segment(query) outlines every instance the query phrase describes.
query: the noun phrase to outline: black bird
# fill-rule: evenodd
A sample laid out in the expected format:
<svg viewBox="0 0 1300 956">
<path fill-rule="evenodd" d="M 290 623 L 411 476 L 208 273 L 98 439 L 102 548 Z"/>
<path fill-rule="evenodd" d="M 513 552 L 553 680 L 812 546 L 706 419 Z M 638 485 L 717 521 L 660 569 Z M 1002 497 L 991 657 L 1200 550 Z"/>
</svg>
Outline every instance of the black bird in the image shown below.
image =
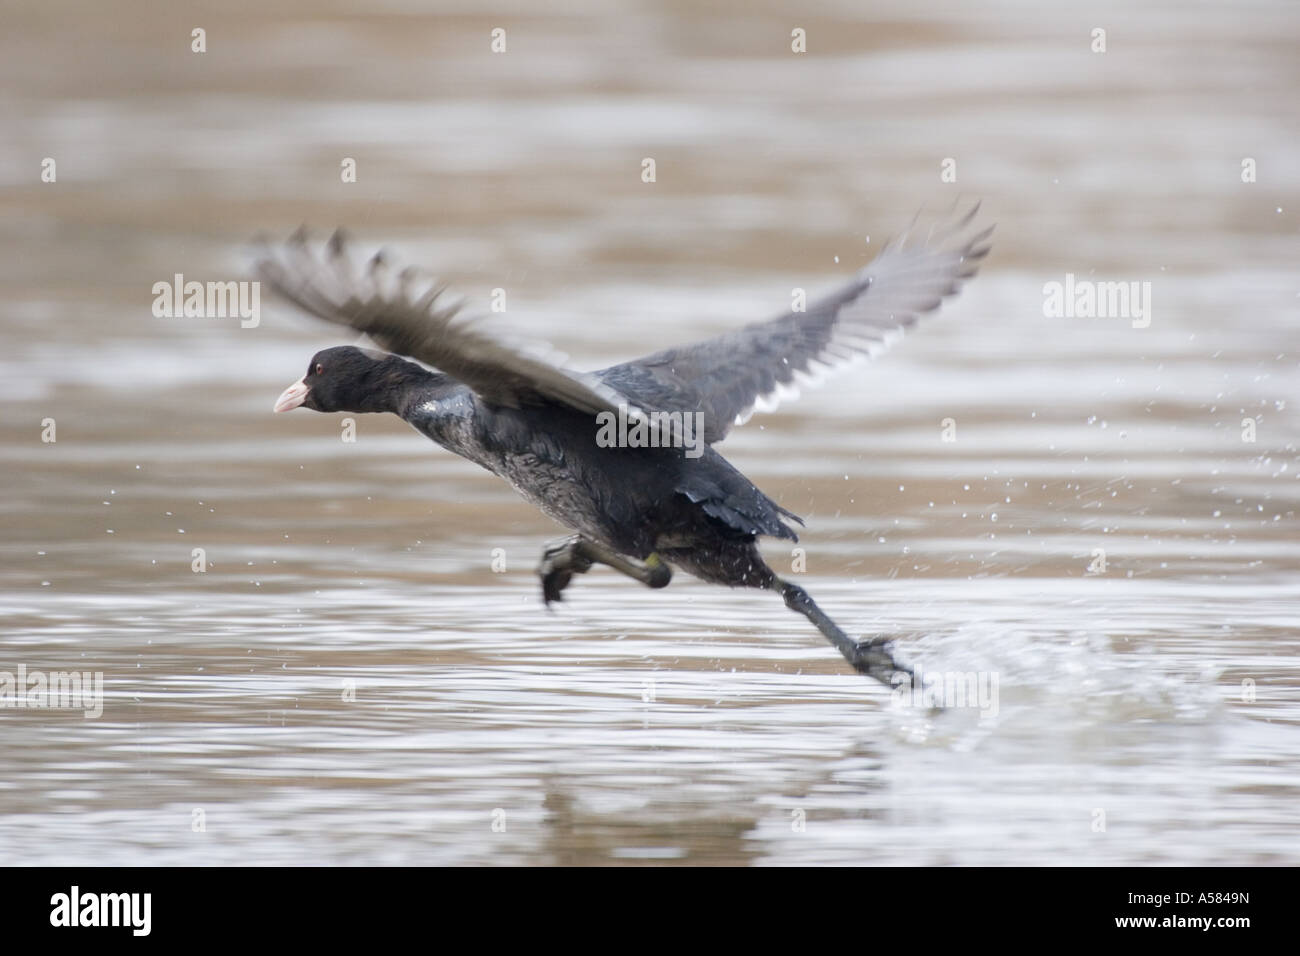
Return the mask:
<svg viewBox="0 0 1300 956">
<path fill-rule="evenodd" d="M 301 406 L 324 412 L 392 412 L 429 438 L 505 479 L 525 498 L 576 534 L 545 549 L 539 570 L 546 604 L 558 598 L 574 576 L 601 562 L 654 589 L 668 585 L 674 566 L 715 584 L 773 590 L 817 627 L 855 669 L 888 684 L 910 670 L 894 660 L 887 639 L 855 640 L 832 621 L 800 586 L 778 577 L 758 553 L 759 536 L 798 540 L 786 520 L 803 522 L 764 494 L 712 447 L 760 406 L 827 369 L 878 353 L 973 274 L 988 251 L 992 228 L 972 228 L 978 207 L 924 231 L 914 224 L 841 288 L 806 309 L 588 374 L 570 369 L 539 348 L 515 346 L 456 316 L 459 306 L 442 306 L 442 288 L 411 268 L 394 275 L 382 252 L 356 271 L 339 232 L 317 253 L 302 231 L 258 260 L 260 274 L 275 290 L 311 315 L 367 333 L 385 352 L 338 346 L 315 354 L 302 380 L 290 386 L 274 405 L 277 413 Z"/>
</svg>

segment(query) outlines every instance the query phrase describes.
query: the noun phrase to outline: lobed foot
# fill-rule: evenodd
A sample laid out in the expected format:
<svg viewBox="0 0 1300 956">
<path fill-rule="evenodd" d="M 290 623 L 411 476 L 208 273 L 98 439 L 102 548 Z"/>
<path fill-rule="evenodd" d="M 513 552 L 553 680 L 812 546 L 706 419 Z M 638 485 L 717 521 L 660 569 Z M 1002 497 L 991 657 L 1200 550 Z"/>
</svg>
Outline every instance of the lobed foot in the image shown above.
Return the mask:
<svg viewBox="0 0 1300 956">
<path fill-rule="evenodd" d="M 663 588 L 671 581 L 672 569 L 655 553 L 642 562 L 618 553 L 607 546 L 581 536 L 577 535 L 546 547 L 538 570 L 542 581 L 544 602 L 548 605 L 553 601 L 561 600 L 563 591 L 570 583 L 574 575 L 587 572 L 597 562 L 607 565 L 651 588 Z"/>
<path fill-rule="evenodd" d="M 849 662 L 858 672 L 871 677 L 892 688 L 899 685 L 896 675 L 905 675 L 906 684 L 915 686 L 915 675 L 910 667 L 897 661 L 892 653 L 892 641 L 884 637 L 877 637 L 856 642 L 847 658 Z"/>
<path fill-rule="evenodd" d="M 542 584 L 544 603 L 548 605 L 555 601 L 562 601 L 562 592 L 571 582 L 574 574 L 584 573 L 592 567 L 592 561 L 580 552 L 580 539 L 571 538 L 557 544 L 549 546 L 544 550 L 538 571 Z"/>
</svg>

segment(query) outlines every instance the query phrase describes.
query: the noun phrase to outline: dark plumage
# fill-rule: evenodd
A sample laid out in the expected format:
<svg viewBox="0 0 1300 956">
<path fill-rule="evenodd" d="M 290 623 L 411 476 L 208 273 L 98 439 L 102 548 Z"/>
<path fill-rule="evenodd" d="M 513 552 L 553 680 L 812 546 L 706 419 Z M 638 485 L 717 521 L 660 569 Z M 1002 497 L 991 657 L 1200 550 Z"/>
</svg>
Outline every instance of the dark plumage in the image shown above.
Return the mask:
<svg viewBox="0 0 1300 956">
<path fill-rule="evenodd" d="M 803 523 L 760 491 L 713 448 L 736 423 L 825 370 L 880 351 L 975 272 L 992 229 L 971 230 L 976 209 L 922 236 L 915 225 L 845 286 L 807 309 L 589 374 L 567 368 L 543 349 L 512 344 L 457 316 L 457 307 L 441 307 L 442 288 L 410 268 L 394 276 L 381 254 L 363 271 L 355 270 L 339 232 L 328 242 L 323 257 L 312 252 L 302 232 L 258 260 L 259 273 L 276 291 L 313 315 L 367 333 L 382 349 L 434 366 L 435 372 L 397 356 L 349 347 L 329 348 L 314 356 L 303 380 L 285 390 L 275 409 L 396 413 L 434 441 L 495 473 L 576 535 L 546 550 L 540 570 L 545 600 L 557 600 L 572 577 L 600 561 L 656 588 L 668 584 L 673 565 L 712 583 L 778 590 L 789 607 L 807 616 L 856 668 L 887 683 L 905 668 L 895 662 L 882 640 L 858 642 L 839 629 L 798 586 L 782 580 L 765 564 L 755 545 L 760 535 L 797 540 L 788 521 Z M 609 447 L 610 425 L 621 413 L 626 433 L 656 447 Z"/>
</svg>

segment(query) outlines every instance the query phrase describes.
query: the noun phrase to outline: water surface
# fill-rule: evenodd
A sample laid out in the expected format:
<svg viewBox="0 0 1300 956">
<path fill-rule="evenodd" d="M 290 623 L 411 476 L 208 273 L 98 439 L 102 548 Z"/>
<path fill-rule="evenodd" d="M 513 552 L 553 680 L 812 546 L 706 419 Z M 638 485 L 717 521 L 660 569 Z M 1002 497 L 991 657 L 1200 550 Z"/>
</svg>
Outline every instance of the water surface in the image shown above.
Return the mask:
<svg viewBox="0 0 1300 956">
<path fill-rule="evenodd" d="M 1062 7 L 779 4 L 572 6 L 545 16 L 506 4 L 425 12 L 400 2 L 345 6 L 224 4 L 195 13 L 152 2 L 58 18 L 41 3 L 13 2 L 0 41 L 0 284 L 3 288 L 0 670 L 103 672 L 103 713 L 0 708 L 0 860 L 6 863 L 901 864 L 1300 863 L 1300 684 L 1296 227 L 1300 178 L 1294 106 L 1300 21 L 1285 3 Z M 770 594 L 731 592 L 679 577 L 658 593 L 599 570 L 577 581 L 560 610 L 544 611 L 533 569 L 543 542 L 563 532 L 495 480 L 389 418 L 360 417 L 356 442 L 341 442 L 340 416 L 269 413 L 316 349 L 349 340 L 267 300 L 257 329 L 230 319 L 155 319 L 150 309 L 154 281 L 246 278 L 250 237 L 339 224 L 437 270 L 478 309 L 507 289 L 505 325 L 595 368 L 783 311 L 794 287 L 830 290 L 924 205 L 939 206 L 981 195 L 998 243 L 980 278 L 888 355 L 737 429 L 721 449 L 768 493 L 807 520 L 800 556 L 773 542 L 765 553 L 854 633 L 895 635 L 900 655 L 927 671 L 996 679 L 996 707 L 907 708 L 849 670 L 817 633 Z M 1065 278 L 1151 282 L 1151 321 L 1044 317 L 1043 286 Z M 507 27 L 508 53 L 489 53 L 489 30 Z M 208 29 L 208 53 L 188 51 L 195 22 Z M 1108 52 L 1091 53 L 1089 30 L 1107 25 Z M 808 30 L 809 53 L 788 52 L 792 28 Z M 358 160 L 358 182 L 339 182 L 342 158 Z M 57 159 L 57 183 L 38 182 L 45 156 Z M 939 181 L 945 157 L 957 160 L 957 184 Z M 640 181 L 642 158 L 656 158 L 657 182 Z"/>
</svg>

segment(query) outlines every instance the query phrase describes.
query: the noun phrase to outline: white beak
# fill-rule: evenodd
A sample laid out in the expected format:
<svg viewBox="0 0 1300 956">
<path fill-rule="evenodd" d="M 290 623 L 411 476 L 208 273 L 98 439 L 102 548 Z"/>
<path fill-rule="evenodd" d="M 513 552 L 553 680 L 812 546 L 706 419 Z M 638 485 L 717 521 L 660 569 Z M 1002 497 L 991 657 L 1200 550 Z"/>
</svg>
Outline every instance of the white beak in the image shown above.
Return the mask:
<svg viewBox="0 0 1300 956">
<path fill-rule="evenodd" d="M 278 413 L 288 411 L 301 406 L 310 392 L 310 388 L 305 382 L 300 380 L 287 388 L 279 397 L 274 407 L 274 412 Z"/>
</svg>

